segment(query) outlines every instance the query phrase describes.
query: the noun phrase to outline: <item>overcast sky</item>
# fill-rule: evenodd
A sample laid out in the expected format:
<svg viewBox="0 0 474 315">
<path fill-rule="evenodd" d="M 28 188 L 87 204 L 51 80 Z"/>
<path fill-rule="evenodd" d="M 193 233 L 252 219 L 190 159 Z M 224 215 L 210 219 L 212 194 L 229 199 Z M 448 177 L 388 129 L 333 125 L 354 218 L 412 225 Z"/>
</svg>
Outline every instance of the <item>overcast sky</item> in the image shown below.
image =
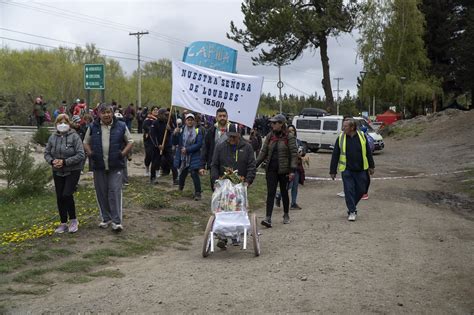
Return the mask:
<svg viewBox="0 0 474 315">
<path fill-rule="evenodd" d="M 103 54 L 125 58 L 136 59 L 137 45 L 136 37 L 129 36 L 129 32 L 150 31 L 141 39 L 141 52 L 144 61 L 155 60 L 162 58 L 177 59 L 181 60 L 185 46 L 194 41 L 213 41 L 238 50 L 237 71 L 242 74 L 261 75 L 265 77 L 263 92 L 277 94 L 278 71 L 276 67 L 266 66 L 253 66 L 250 58 L 251 54 L 244 52 L 240 45 L 226 38 L 231 20 L 239 26 L 243 26 L 243 16 L 240 9 L 241 0 L 166 0 L 134 1 L 90 0 L 36 1 L 0 0 L 0 37 L 36 43 L 56 47 L 60 46 L 74 47 L 74 42 L 83 46 L 87 43 L 95 43 Z M 330 66 L 333 90 L 337 89 L 336 77 L 341 77 L 340 90 L 356 93 L 356 79 L 362 68 L 362 62 L 356 59 L 356 34 L 348 34 L 335 39 L 330 39 L 329 44 Z M 283 93 L 302 95 L 315 94 L 324 95 L 321 84 L 322 72 L 319 50 L 315 51 L 307 50 L 301 58 L 290 65 L 282 67 L 282 79 L 285 83 Z M 34 45 L 0 38 L 0 43 L 14 49 L 26 49 L 39 47 Z M 137 68 L 137 60 L 117 59 L 128 75 Z M 52 40 L 19 33 L 19 32 L 56 39 Z"/>
</svg>

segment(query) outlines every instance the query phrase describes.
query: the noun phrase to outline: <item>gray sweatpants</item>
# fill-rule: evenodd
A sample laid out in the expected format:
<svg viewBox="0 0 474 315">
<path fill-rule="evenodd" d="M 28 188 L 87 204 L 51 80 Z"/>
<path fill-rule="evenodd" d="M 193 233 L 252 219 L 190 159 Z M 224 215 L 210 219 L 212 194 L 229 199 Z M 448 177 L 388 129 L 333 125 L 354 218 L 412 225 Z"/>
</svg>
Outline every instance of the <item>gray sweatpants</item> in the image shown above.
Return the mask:
<svg viewBox="0 0 474 315">
<path fill-rule="evenodd" d="M 103 222 L 111 221 L 117 224 L 122 224 L 122 190 L 123 170 L 119 170 L 112 170 L 108 171 L 100 170 L 96 170 L 93 172 L 96 195 L 101 217 Z"/>
</svg>

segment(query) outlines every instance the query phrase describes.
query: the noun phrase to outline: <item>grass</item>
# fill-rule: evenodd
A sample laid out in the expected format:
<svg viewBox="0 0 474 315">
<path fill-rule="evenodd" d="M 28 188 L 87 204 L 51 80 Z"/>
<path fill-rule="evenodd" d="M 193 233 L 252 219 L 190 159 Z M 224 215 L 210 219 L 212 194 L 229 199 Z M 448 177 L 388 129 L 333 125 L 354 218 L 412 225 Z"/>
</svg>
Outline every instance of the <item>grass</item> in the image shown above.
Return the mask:
<svg viewBox="0 0 474 315">
<path fill-rule="evenodd" d="M 84 219 L 97 217 L 98 212 L 92 185 L 84 185 L 84 181 L 75 196 L 82 233 L 62 235 L 53 235 L 24 241 L 22 247 L 14 243 L 4 247 L 0 241 L 0 249 L 5 255 L 0 254 L 0 273 L 2 277 L 0 284 L 0 291 L 9 294 L 28 294 L 35 295 L 47 293 L 47 289 L 30 289 L 31 284 L 49 286 L 55 281 L 63 281 L 80 284 L 92 281 L 98 277 L 120 278 L 125 276 L 121 271 L 112 269 L 96 270 L 123 257 L 132 257 L 158 250 L 163 247 L 181 250 L 190 250 L 192 237 L 202 232 L 211 213 L 208 199 L 211 194 L 207 178 L 201 179 L 205 200 L 201 202 L 192 200 L 192 184 L 190 180 L 183 193 L 178 191 L 173 186 L 164 184 L 172 181 L 170 177 L 160 179 L 160 184 L 152 187 L 144 177 L 130 177 L 130 184 L 124 192 L 124 203 L 126 208 L 134 208 L 132 212 L 126 211 L 124 215 L 126 222 L 133 221 L 139 225 L 145 220 L 154 220 L 160 227 L 159 233 L 152 231 L 144 233 L 131 227 L 121 234 L 108 234 L 104 231 L 99 231 Z M 0 198 L 0 232 L 22 231 L 40 223 L 58 219 L 56 207 L 56 201 L 53 191 L 40 196 L 23 198 L 8 204 Z M 251 209 L 262 207 L 265 201 L 266 186 L 264 177 L 258 176 L 254 183 L 249 189 L 249 201 Z M 13 288 L 9 285 L 12 281 L 17 284 Z M 153 211 L 166 208 L 163 213 Z M 108 237 L 102 238 L 104 232 Z"/>
<path fill-rule="evenodd" d="M 412 137 L 416 137 L 420 135 L 426 128 L 426 125 L 418 123 L 419 124 L 410 124 L 402 126 L 398 126 L 391 128 L 388 132 L 388 136 L 392 136 L 396 139 L 399 140 Z"/>
<path fill-rule="evenodd" d="M 457 183 L 460 185 L 460 190 L 468 195 L 470 196 L 468 197 L 474 198 L 474 168 L 470 168 L 467 172 L 463 174 L 463 179 Z"/>
</svg>

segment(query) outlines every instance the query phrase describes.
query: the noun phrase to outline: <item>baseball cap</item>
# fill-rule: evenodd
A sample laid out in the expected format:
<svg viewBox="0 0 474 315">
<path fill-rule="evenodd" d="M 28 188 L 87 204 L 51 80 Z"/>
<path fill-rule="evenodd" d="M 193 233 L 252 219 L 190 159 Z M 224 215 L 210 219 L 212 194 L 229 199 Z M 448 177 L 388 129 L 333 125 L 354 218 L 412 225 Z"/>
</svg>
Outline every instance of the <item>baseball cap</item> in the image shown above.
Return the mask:
<svg viewBox="0 0 474 315">
<path fill-rule="evenodd" d="M 239 129 L 237 125 L 235 124 L 230 124 L 228 129 L 227 134 L 229 136 L 236 136 L 240 134 L 239 131 Z"/>
<path fill-rule="evenodd" d="M 286 118 L 285 116 L 281 114 L 278 114 L 269 119 L 270 122 L 277 122 L 286 123 Z"/>
<path fill-rule="evenodd" d="M 195 117 L 194 114 L 190 113 L 189 113 L 185 115 L 185 119 L 192 118 L 194 121 Z"/>
<path fill-rule="evenodd" d="M 79 123 L 81 121 L 81 117 L 77 115 L 73 115 L 75 116 L 72 116 L 72 122 L 75 123 Z"/>
</svg>

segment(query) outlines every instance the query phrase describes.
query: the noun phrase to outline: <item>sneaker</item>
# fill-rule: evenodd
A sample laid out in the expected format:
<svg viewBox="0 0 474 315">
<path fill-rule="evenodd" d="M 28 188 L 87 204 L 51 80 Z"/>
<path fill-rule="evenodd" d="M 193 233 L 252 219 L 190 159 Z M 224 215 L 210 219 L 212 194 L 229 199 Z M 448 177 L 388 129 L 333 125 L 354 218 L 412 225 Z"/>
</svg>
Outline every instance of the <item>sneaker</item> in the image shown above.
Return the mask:
<svg viewBox="0 0 474 315">
<path fill-rule="evenodd" d="M 283 224 L 289 224 L 290 222 L 290 220 L 289 215 L 285 214 L 283 217 Z"/>
<path fill-rule="evenodd" d="M 281 207 L 281 195 L 279 198 L 278 195 L 275 199 L 275 206 L 277 207 Z"/>
<path fill-rule="evenodd" d="M 130 185 L 129 182 L 126 182 L 125 181 L 124 186 L 129 186 Z"/>
<path fill-rule="evenodd" d="M 69 233 L 76 233 L 78 231 L 78 227 L 79 223 L 77 219 L 72 219 L 70 225 L 69 224 L 68 229 Z"/>
<path fill-rule="evenodd" d="M 343 190 L 342 192 L 338 193 L 337 192 L 337 196 L 344 198 L 345 196 L 345 194 Z"/>
<path fill-rule="evenodd" d="M 113 222 L 112 223 L 112 230 L 115 231 L 119 232 L 123 230 L 123 226 L 121 224 L 117 224 Z"/>
<path fill-rule="evenodd" d="M 56 228 L 55 233 L 60 234 L 61 234 L 68 231 L 68 227 L 66 223 L 62 223 Z"/>
<path fill-rule="evenodd" d="M 364 194 L 361 199 L 364 200 L 368 200 L 369 198 L 368 194 Z"/>
<path fill-rule="evenodd" d="M 356 219 L 356 214 L 354 213 L 350 213 L 348 217 L 348 220 L 351 221 L 355 221 Z"/>
<path fill-rule="evenodd" d="M 151 180 L 150 178 L 150 184 L 152 185 L 156 185 L 157 183 L 157 182 L 156 178 L 152 178 Z"/>
<path fill-rule="evenodd" d="M 173 184 L 174 186 L 178 186 L 179 184 L 179 183 L 178 179 L 173 179 Z"/>
<path fill-rule="evenodd" d="M 99 224 L 99 227 L 104 229 L 108 228 L 111 223 L 110 219 L 109 221 L 104 221 Z"/>
<path fill-rule="evenodd" d="M 238 240 L 234 238 L 232 238 L 232 245 L 235 246 L 240 246 L 240 244 Z"/>
<path fill-rule="evenodd" d="M 216 245 L 219 248 L 223 250 L 225 250 L 227 247 L 227 239 L 219 239 L 219 240 Z"/>
<path fill-rule="evenodd" d="M 261 221 L 261 224 L 266 227 L 269 228 L 271 228 L 272 227 L 271 218 L 267 217 L 265 219 Z"/>
<path fill-rule="evenodd" d="M 197 201 L 201 200 L 202 198 L 202 197 L 200 192 L 196 192 L 194 195 L 194 200 Z"/>
<path fill-rule="evenodd" d="M 295 210 L 302 210 L 302 209 L 298 204 L 294 204 L 293 206 L 292 204 L 290 209 Z"/>
<path fill-rule="evenodd" d="M 150 176 L 149 167 L 145 167 L 145 171 L 144 175 L 145 177 L 149 177 Z"/>
</svg>

